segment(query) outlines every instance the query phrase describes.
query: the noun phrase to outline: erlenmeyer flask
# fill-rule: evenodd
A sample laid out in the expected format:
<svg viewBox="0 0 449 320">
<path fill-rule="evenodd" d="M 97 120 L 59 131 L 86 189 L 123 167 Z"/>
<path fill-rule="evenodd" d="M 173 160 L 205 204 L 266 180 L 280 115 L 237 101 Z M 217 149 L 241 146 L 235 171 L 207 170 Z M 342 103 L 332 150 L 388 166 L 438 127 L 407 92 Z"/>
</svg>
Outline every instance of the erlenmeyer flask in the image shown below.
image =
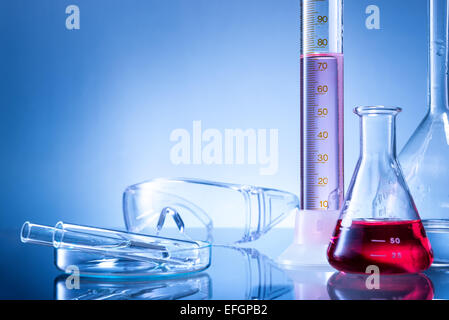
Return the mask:
<svg viewBox="0 0 449 320">
<path fill-rule="evenodd" d="M 449 119 L 448 92 L 449 82 L 448 77 L 449 59 L 448 22 L 449 16 L 448 12 L 449 8 L 448 0 L 429 0 L 430 12 L 429 77 L 428 112 L 400 154 L 399 159 L 405 177 L 422 219 L 435 253 L 435 265 L 449 265 L 449 252 L 447 243 L 449 238 L 449 170 L 448 162 L 449 156 Z"/>
<path fill-rule="evenodd" d="M 416 273 L 425 270 L 430 267 L 433 259 L 431 248 L 414 203 L 404 179 L 396 158 L 395 125 L 396 115 L 402 110 L 398 108 L 380 107 L 359 107 L 354 111 L 361 119 L 361 154 L 353 178 L 351 182 L 341 214 L 328 249 L 328 259 L 331 265 L 340 271 L 352 273 L 367 273 L 378 272 L 382 274 Z"/>
</svg>

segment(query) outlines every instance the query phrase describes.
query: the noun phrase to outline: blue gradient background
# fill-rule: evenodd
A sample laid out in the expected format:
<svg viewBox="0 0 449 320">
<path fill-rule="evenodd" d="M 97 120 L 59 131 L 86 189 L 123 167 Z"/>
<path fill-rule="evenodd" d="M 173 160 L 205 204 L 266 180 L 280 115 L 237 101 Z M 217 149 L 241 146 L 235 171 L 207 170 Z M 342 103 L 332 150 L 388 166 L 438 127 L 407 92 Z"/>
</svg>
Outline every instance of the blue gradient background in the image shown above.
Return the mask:
<svg viewBox="0 0 449 320">
<path fill-rule="evenodd" d="M 0 2 L 0 72 L 1 187 L 0 194 L 0 226 L 17 228 L 26 220 L 47 224 L 63 221 L 100 226 L 122 226 L 121 195 L 126 186 L 151 178 L 184 176 L 275 187 L 299 193 L 299 0 L 94 0 L 38 0 L 5 0 Z M 402 147 L 425 113 L 427 86 L 427 8 L 425 0 L 345 0 L 345 178 L 348 185 L 359 151 L 358 121 L 351 111 L 355 105 L 380 104 L 400 106 L 404 109 L 398 124 L 398 148 Z M 279 172 L 273 176 L 259 176 L 259 166 L 176 166 L 170 163 L 170 133 L 177 128 L 191 129 L 193 120 L 201 120 L 204 128 L 279 129 Z M 81 12 L 81 30 L 69 31 L 65 29 L 65 8 L 70 4 L 79 5 Z M 372 3 L 381 8 L 381 30 L 366 30 L 365 25 L 365 8 Z"/>
</svg>

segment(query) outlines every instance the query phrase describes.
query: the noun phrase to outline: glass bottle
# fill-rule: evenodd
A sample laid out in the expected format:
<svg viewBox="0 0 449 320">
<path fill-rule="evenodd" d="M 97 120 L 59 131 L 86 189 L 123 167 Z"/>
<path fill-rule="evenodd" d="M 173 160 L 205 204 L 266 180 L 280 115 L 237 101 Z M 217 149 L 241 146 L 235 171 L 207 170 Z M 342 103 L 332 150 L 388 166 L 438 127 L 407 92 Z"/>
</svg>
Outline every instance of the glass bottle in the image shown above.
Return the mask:
<svg viewBox="0 0 449 320">
<path fill-rule="evenodd" d="M 422 219 L 435 253 L 435 264 L 449 266 L 449 248 L 448 244 L 449 234 L 449 168 L 448 164 L 449 154 L 449 123 L 448 90 L 449 83 L 448 76 L 448 20 L 449 0 L 429 0 L 430 21 L 429 52 L 429 71 L 428 112 L 401 152 L 399 158 L 405 177 Z"/>
<path fill-rule="evenodd" d="M 361 130 L 361 153 L 335 230 L 328 249 L 328 260 L 333 267 L 341 271 L 351 273 L 371 273 L 376 271 L 382 274 L 418 273 L 429 268 L 433 260 L 433 256 L 430 244 L 396 158 L 395 120 L 401 108 L 379 107 L 360 107 L 355 109 L 355 113 L 360 116 Z"/>
</svg>

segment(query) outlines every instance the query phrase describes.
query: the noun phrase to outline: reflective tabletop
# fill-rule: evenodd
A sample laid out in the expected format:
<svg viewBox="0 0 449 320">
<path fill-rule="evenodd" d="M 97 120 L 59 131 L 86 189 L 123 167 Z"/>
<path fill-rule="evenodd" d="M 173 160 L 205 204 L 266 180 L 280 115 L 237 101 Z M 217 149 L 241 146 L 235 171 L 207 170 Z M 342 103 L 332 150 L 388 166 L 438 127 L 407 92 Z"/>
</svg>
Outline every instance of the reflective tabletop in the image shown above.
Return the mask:
<svg viewBox="0 0 449 320">
<path fill-rule="evenodd" d="M 54 254 L 51 248 L 22 244 L 19 240 L 19 230 L 4 230 L 0 236 L 2 243 L 0 250 L 2 261 L 0 265 L 0 299 L 56 299 L 60 300 L 73 299 L 98 299 L 102 300 L 115 299 L 186 299 L 199 300 L 208 299 L 231 300 L 266 300 L 271 299 L 294 300 L 312 300 L 333 299 L 337 300 L 358 299 L 449 299 L 449 269 L 432 268 L 423 274 L 386 277 L 381 277 L 379 290 L 367 289 L 365 277 L 340 273 L 330 267 L 313 267 L 287 270 L 277 264 L 276 259 L 289 245 L 293 236 L 293 231 L 284 229 L 275 229 L 256 242 L 244 246 L 236 247 L 214 246 L 212 250 L 212 263 L 208 269 L 199 273 L 166 278 L 81 278 L 79 289 L 70 289 L 67 276 L 54 267 Z"/>
</svg>

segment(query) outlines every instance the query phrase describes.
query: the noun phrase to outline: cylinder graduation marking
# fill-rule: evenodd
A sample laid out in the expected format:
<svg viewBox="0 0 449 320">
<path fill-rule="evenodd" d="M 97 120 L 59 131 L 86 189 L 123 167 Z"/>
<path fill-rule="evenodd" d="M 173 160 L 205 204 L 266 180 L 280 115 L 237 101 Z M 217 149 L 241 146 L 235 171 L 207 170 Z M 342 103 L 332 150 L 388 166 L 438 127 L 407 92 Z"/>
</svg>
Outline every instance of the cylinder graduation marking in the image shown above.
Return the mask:
<svg viewBox="0 0 449 320">
<path fill-rule="evenodd" d="M 301 10 L 301 37 L 301 130 L 302 137 L 301 152 L 302 210 L 337 210 L 341 208 L 343 192 L 343 129 L 343 55 L 337 44 L 341 44 L 342 40 L 331 36 L 339 33 L 334 30 L 340 30 L 342 25 L 337 25 L 339 13 L 336 5 L 339 0 L 303 0 Z"/>
</svg>

